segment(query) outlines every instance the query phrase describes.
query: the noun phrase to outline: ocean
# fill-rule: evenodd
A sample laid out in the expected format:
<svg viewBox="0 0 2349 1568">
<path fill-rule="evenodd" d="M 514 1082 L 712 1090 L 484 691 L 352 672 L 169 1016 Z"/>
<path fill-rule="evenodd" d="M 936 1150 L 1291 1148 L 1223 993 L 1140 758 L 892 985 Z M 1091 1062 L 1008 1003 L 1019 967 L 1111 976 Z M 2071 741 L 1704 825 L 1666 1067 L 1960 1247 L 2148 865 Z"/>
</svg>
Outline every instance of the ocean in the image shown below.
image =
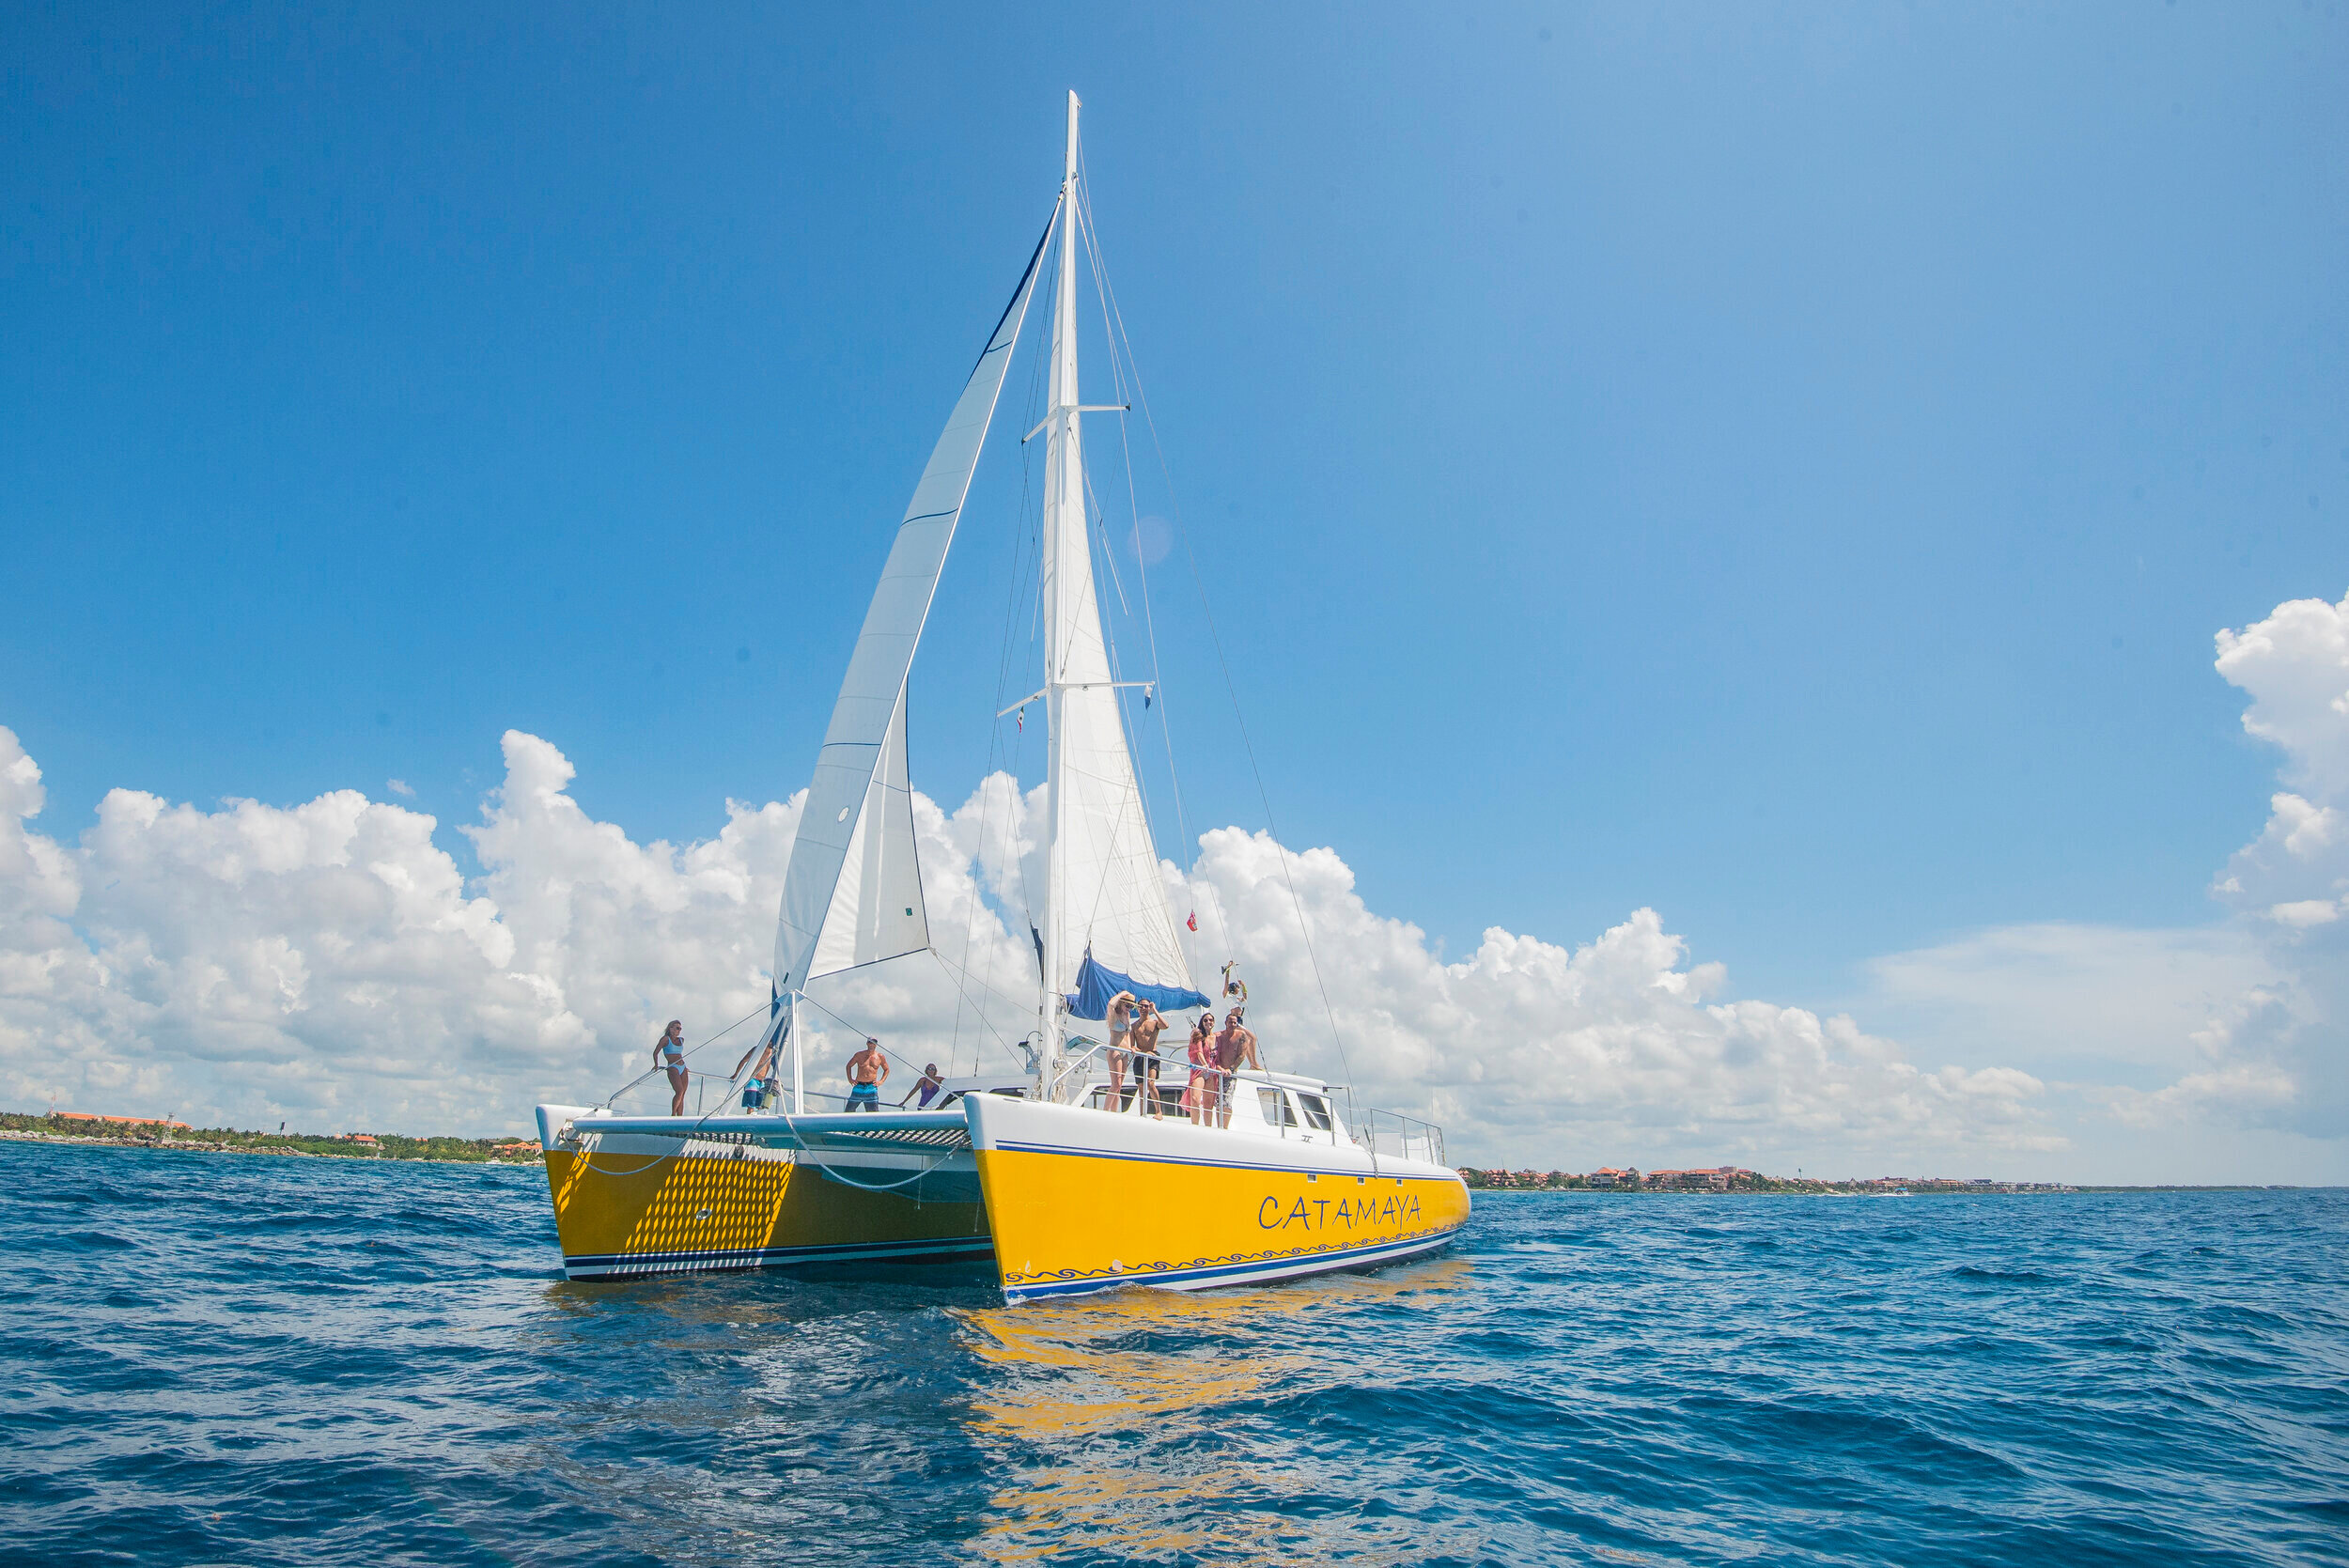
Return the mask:
<svg viewBox="0 0 2349 1568">
<path fill-rule="evenodd" d="M 562 1281 L 538 1170 L 218 1156 L 0 1142 L 8 1203 L 0 1281 L 0 1558 L 10 1563 L 269 1564 L 1552 1563 L 2207 1564 L 2349 1562 L 2349 1192 L 2310 1191 L 1857 1199 L 1487 1195 L 1451 1252 L 1384 1272 L 1188 1296 L 1143 1292 L 1009 1310 L 972 1274 L 742 1275 L 591 1286 Z"/>
</svg>

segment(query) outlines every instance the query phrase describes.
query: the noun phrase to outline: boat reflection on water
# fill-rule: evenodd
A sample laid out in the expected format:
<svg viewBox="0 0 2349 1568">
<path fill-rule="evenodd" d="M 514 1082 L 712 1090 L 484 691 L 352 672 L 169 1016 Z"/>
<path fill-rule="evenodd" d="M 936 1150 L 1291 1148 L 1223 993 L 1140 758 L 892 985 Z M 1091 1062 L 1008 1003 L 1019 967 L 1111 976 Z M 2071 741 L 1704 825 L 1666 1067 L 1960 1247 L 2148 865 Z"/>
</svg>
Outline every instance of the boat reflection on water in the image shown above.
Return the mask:
<svg viewBox="0 0 2349 1568">
<path fill-rule="evenodd" d="M 1309 1285 L 1183 1295 L 1138 1288 L 1062 1307 L 1040 1304 L 961 1312 L 966 1350 L 989 1372 L 972 1411 L 970 1436 L 1012 1481 L 998 1486 L 975 1546 L 983 1560 L 1008 1564 L 1071 1555 L 1159 1560 L 1187 1553 L 1221 1562 L 1286 1561 L 1343 1552 L 1362 1562 L 1416 1561 L 1447 1548 L 1473 1554 L 1474 1532 L 1446 1543 L 1423 1521 L 1378 1516 L 1359 1507 L 1363 1472 L 1403 1462 L 1368 1445 L 1349 1458 L 1345 1479 L 1318 1473 L 1330 1448 L 1326 1431 L 1301 1440 L 1324 1414 L 1344 1421 L 1348 1399 L 1391 1386 L 1408 1374 L 1414 1327 L 1468 1282 L 1473 1265 L 1465 1258 L 1442 1257 L 1377 1274 L 1322 1278 Z"/>
</svg>

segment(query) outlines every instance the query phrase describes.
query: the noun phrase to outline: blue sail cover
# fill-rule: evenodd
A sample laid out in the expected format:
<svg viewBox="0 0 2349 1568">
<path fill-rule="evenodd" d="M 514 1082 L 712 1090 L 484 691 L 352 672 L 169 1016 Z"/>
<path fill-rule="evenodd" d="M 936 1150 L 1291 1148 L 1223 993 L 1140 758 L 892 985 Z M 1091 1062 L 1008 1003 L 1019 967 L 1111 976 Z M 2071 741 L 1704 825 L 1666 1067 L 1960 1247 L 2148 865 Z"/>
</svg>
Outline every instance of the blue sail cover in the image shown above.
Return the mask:
<svg viewBox="0 0 2349 1568">
<path fill-rule="evenodd" d="M 1126 991 L 1163 1012 L 1211 1005 L 1210 999 L 1199 991 L 1186 987 L 1147 985 L 1098 965 L 1088 949 L 1078 975 L 1076 991 L 1066 999 L 1071 1017 L 1094 1020 L 1104 1020 L 1108 1005 L 1120 990 Z"/>
</svg>

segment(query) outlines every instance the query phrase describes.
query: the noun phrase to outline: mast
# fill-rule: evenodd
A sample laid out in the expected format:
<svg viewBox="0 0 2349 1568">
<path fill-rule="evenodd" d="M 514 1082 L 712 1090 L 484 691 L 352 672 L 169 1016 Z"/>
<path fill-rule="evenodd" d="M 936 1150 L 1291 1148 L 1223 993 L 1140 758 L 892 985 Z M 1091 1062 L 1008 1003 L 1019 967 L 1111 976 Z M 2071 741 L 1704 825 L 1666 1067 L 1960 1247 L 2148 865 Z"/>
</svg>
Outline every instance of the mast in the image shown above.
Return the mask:
<svg viewBox="0 0 2349 1568">
<path fill-rule="evenodd" d="M 1073 567 L 1090 567 L 1082 478 L 1075 315 L 1075 211 L 1080 101 L 1073 89 L 1067 95 L 1064 184 L 1061 191 L 1061 250 L 1054 308 L 1049 388 L 1044 584 L 1046 620 L 1050 629 L 1046 651 L 1045 689 L 1048 735 L 1048 802 L 1044 924 L 1043 992 L 1040 1001 L 1039 1097 L 1045 1097 L 1059 1069 L 1065 1004 L 1060 988 L 1067 959 L 1062 955 L 1059 919 L 1065 872 L 1060 845 L 1066 806 L 1062 751 L 1065 738 L 1064 681 L 1066 674 L 1069 576 Z"/>
</svg>

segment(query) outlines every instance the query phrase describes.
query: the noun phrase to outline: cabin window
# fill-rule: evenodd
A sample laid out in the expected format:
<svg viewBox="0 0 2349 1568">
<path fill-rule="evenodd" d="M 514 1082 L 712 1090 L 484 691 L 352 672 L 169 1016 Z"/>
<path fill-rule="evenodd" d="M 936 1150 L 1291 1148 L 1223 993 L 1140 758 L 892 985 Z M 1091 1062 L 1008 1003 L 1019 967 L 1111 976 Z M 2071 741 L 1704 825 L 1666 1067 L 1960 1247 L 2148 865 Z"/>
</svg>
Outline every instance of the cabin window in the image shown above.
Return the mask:
<svg viewBox="0 0 2349 1568">
<path fill-rule="evenodd" d="M 1299 1124 L 1281 1089 L 1269 1087 L 1260 1087 L 1258 1091 L 1264 1119 L 1267 1125 L 1276 1127 L 1296 1127 Z"/>
<path fill-rule="evenodd" d="M 1307 1125 L 1315 1130 L 1326 1132 L 1332 1130 L 1332 1119 L 1327 1103 L 1321 1096 L 1300 1092 L 1297 1096 Z"/>
<path fill-rule="evenodd" d="M 1159 1113 L 1162 1115 L 1181 1116 L 1185 1113 L 1182 1102 L 1182 1091 L 1178 1088 L 1160 1085 L 1155 1088 Z"/>
</svg>

